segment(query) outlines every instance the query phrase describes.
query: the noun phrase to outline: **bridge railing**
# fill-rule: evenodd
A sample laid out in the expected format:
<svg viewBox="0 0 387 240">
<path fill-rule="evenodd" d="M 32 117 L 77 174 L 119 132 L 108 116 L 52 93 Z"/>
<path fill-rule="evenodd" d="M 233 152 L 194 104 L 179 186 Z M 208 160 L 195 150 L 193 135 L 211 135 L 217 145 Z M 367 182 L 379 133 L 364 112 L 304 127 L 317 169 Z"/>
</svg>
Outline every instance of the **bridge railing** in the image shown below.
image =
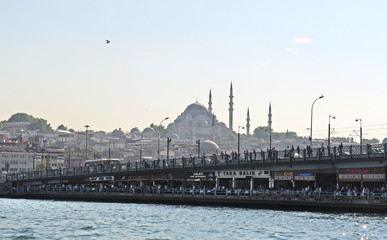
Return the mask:
<svg viewBox="0 0 387 240">
<path fill-rule="evenodd" d="M 6 175 L 6 181 L 36 179 L 49 178 L 65 176 L 77 176 L 90 175 L 104 173 L 130 172 L 135 171 L 150 171 L 164 169 L 205 167 L 210 166 L 215 166 L 261 164 L 274 164 L 284 162 L 315 161 L 334 160 L 358 158 L 363 158 L 382 157 L 387 158 L 387 144 L 385 144 L 343 146 L 342 148 L 338 146 L 327 148 L 314 148 L 311 150 L 303 149 L 297 150 L 287 149 L 282 151 L 278 151 L 274 149 L 268 151 L 244 152 L 237 156 L 237 153 L 224 153 L 217 155 L 205 156 L 185 157 L 173 159 L 163 159 L 151 161 L 144 161 L 124 163 L 117 165 L 99 165 L 87 167 L 82 166 L 80 167 L 69 168 L 49 169 L 32 171 L 28 172 L 10 173 Z"/>
<path fill-rule="evenodd" d="M 322 191 L 288 190 L 253 189 L 217 189 L 195 188 L 197 189 L 189 188 L 167 188 L 169 189 L 150 187 L 121 187 L 99 186 L 73 186 L 69 185 L 63 186 L 56 186 L 47 185 L 43 186 L 34 186 L 14 187 L 11 192 L 12 193 L 20 194 L 27 193 L 49 193 L 72 192 L 86 193 L 99 192 L 111 192 L 133 194 L 137 195 L 150 194 L 157 194 L 161 196 L 182 195 L 186 195 L 231 196 L 247 196 L 271 199 L 285 198 L 291 200 L 308 199 L 323 200 L 330 200 L 347 199 L 354 200 L 358 199 L 371 200 L 382 200 L 387 201 L 387 192 L 374 192 L 356 193 L 351 191 L 345 192 L 336 191 L 332 192 Z"/>
</svg>

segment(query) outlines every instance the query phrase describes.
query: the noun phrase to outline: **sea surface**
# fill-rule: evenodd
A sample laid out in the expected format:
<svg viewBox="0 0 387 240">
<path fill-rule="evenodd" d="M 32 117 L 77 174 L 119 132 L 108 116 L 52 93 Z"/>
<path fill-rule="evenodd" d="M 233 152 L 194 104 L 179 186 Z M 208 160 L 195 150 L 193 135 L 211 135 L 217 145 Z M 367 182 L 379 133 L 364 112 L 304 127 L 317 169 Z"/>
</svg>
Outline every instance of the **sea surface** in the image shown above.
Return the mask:
<svg viewBox="0 0 387 240">
<path fill-rule="evenodd" d="M 148 204 L 109 203 L 79 202 L 39 200 L 9 199 L 0 199 L 0 239 L 197 239 L 201 240 L 208 239 L 303 239 L 387 239 L 387 214 L 333 213 L 249 209 L 221 207 L 179 206 Z"/>
</svg>

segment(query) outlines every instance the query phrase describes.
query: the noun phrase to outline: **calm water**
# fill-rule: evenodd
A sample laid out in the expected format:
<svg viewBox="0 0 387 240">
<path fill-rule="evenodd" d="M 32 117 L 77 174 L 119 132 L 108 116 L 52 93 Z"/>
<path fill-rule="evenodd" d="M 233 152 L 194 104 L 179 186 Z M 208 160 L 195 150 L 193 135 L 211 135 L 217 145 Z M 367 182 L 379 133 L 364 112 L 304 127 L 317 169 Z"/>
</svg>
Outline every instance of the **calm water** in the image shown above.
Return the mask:
<svg viewBox="0 0 387 240">
<path fill-rule="evenodd" d="M 173 206 L 145 204 L 100 203 L 55 201 L 0 199 L 0 239 L 387 239 L 387 215 L 369 214 L 356 214 L 352 213 L 344 214 L 278 211 L 270 210 L 259 210 L 219 207 Z"/>
</svg>

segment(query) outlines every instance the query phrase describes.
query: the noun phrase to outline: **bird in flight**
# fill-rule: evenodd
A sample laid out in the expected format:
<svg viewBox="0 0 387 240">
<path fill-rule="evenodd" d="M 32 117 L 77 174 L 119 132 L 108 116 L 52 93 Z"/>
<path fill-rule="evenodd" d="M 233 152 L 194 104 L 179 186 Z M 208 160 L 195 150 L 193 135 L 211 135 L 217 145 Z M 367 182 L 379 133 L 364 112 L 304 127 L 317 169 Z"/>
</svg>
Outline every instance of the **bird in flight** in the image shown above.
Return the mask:
<svg viewBox="0 0 387 240">
<path fill-rule="evenodd" d="M 108 40 L 106 40 L 106 44 L 109 44 L 111 42 Z"/>
</svg>

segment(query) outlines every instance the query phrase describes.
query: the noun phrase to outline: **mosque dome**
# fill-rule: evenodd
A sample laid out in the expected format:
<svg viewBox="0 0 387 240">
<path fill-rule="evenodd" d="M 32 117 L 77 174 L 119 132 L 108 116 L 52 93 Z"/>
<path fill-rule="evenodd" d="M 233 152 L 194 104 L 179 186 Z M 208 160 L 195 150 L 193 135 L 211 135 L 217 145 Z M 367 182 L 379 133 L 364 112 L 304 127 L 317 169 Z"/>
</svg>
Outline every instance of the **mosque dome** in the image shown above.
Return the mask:
<svg viewBox="0 0 387 240">
<path fill-rule="evenodd" d="M 121 129 L 120 127 L 118 130 L 116 128 L 112 133 L 112 134 L 114 137 L 121 138 L 125 138 L 125 134 Z"/>
<path fill-rule="evenodd" d="M 220 149 L 218 145 L 213 141 L 208 140 L 204 140 L 200 142 L 200 153 L 203 154 L 203 153 L 206 155 L 218 154 L 220 153 Z M 197 155 L 197 149 L 194 149 L 192 152 L 193 155 Z"/>
<path fill-rule="evenodd" d="M 136 128 L 132 128 L 130 132 L 130 134 L 139 135 L 141 133 L 138 127 L 134 127 Z"/>
<path fill-rule="evenodd" d="M 146 138 L 150 138 L 153 137 L 156 132 L 153 128 L 149 127 L 148 127 L 144 129 L 142 133 L 142 136 Z"/>
<path fill-rule="evenodd" d="M 200 103 L 196 102 L 191 104 L 185 109 L 184 114 L 191 113 L 203 113 L 201 114 L 209 113 L 209 112 L 205 105 L 204 105 Z"/>
</svg>

